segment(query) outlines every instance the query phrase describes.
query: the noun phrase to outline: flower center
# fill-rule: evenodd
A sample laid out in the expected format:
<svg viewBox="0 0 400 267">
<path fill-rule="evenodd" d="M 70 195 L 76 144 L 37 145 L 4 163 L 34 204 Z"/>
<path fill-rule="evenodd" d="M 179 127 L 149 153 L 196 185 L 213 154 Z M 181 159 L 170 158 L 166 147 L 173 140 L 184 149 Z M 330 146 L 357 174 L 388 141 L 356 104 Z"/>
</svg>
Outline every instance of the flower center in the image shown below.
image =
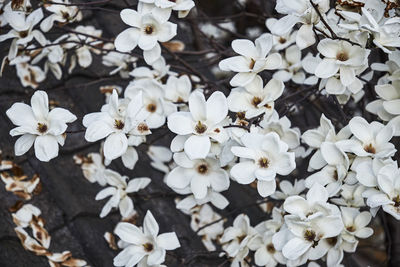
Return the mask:
<svg viewBox="0 0 400 267">
<path fill-rule="evenodd" d="M 262 101 L 262 99 L 258 97 L 253 97 L 252 102 L 251 102 L 253 106 L 258 107 L 258 106 Z"/>
<path fill-rule="evenodd" d="M 286 43 L 287 40 L 285 38 L 281 37 L 279 39 L 279 43 L 283 44 Z"/>
<path fill-rule="evenodd" d="M 242 241 L 243 241 L 246 236 L 245 234 L 243 235 L 237 237 L 237 238 L 240 244 Z"/>
<path fill-rule="evenodd" d="M 61 12 L 63 19 L 68 20 L 66 21 L 70 20 L 70 17 L 68 13 L 63 11 L 61 11 Z"/>
<path fill-rule="evenodd" d="M 48 126 L 46 124 L 42 123 L 38 123 L 37 130 L 38 132 L 42 133 L 42 134 L 47 132 L 48 128 Z"/>
<path fill-rule="evenodd" d="M 208 165 L 204 163 L 203 163 L 201 164 L 197 167 L 197 169 L 198 173 L 202 174 L 206 174 L 208 171 Z"/>
<path fill-rule="evenodd" d="M 266 246 L 268 247 L 266 247 L 268 252 L 272 254 L 275 253 L 276 250 L 275 249 L 273 244 L 271 243 Z"/>
<path fill-rule="evenodd" d="M 151 103 L 149 104 L 148 104 L 146 108 L 148 109 L 146 110 L 152 113 L 154 113 L 156 111 L 157 107 L 155 104 Z"/>
<path fill-rule="evenodd" d="M 251 58 L 251 61 L 249 67 L 251 69 L 253 69 L 255 65 L 256 61 L 255 60 Z"/>
<path fill-rule="evenodd" d="M 305 241 L 306 240 L 310 242 L 313 242 L 316 237 L 316 233 L 312 230 L 306 230 L 304 234 Z"/>
<path fill-rule="evenodd" d="M 152 251 L 154 247 L 152 243 L 147 243 L 143 244 L 143 246 L 146 252 L 151 252 Z"/>
<path fill-rule="evenodd" d="M 137 127 L 137 130 L 141 133 L 146 132 L 149 130 L 149 126 L 148 128 L 147 124 L 143 123 L 140 123 Z"/>
<path fill-rule="evenodd" d="M 200 134 L 204 134 L 202 133 L 206 132 L 207 128 L 207 126 L 199 121 L 198 122 L 195 127 L 195 129 L 196 133 Z"/>
<path fill-rule="evenodd" d="M 400 205 L 400 195 L 398 195 L 391 200 L 394 202 L 394 206 L 397 207 L 399 207 Z"/>
<path fill-rule="evenodd" d="M 125 127 L 123 126 L 125 126 L 123 121 L 119 120 L 115 120 L 114 125 L 115 128 L 121 130 Z"/>
<path fill-rule="evenodd" d="M 356 229 L 355 228 L 352 224 L 351 226 L 346 227 L 346 230 L 350 232 L 355 232 Z"/>
<path fill-rule="evenodd" d="M 367 144 L 369 145 L 364 146 L 364 150 L 369 153 L 374 154 L 376 153 L 376 149 L 374 148 L 372 144 Z"/>
<path fill-rule="evenodd" d="M 349 58 L 348 54 L 345 52 L 341 52 L 336 55 L 336 59 L 343 62 L 348 60 Z"/>
<path fill-rule="evenodd" d="M 28 36 L 28 31 L 21 31 L 20 33 L 19 31 L 19 36 L 22 38 L 24 38 Z"/>
<path fill-rule="evenodd" d="M 154 26 L 152 25 L 147 25 L 144 30 L 144 31 L 147 35 L 151 35 L 154 31 Z"/>
<path fill-rule="evenodd" d="M 265 157 L 263 157 L 259 159 L 258 162 L 259 166 L 262 168 L 268 168 L 270 163 L 269 159 Z"/>
<path fill-rule="evenodd" d="M 337 237 L 330 237 L 332 238 L 328 238 L 326 239 L 328 244 L 332 246 L 332 247 L 335 246 L 338 240 L 337 241 Z"/>
</svg>

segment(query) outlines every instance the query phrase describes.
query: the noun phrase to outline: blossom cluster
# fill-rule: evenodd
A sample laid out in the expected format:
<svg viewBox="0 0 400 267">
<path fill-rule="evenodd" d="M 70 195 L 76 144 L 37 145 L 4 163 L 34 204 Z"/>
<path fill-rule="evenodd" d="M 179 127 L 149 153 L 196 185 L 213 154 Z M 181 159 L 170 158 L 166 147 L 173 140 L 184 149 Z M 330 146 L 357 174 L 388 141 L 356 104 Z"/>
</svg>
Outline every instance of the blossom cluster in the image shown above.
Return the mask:
<svg viewBox="0 0 400 267">
<path fill-rule="evenodd" d="M 102 56 L 102 65 L 113 68 L 110 73 L 127 81 L 125 88 L 112 85 L 99 88 L 105 95 L 105 101 L 97 111 L 82 116 L 84 139 L 88 142 L 100 142 L 100 152 L 74 158 L 88 181 L 104 187 L 94 198 L 99 201 L 109 198 L 98 215 L 103 219 L 114 209 L 119 209 L 121 220 L 113 231 L 119 237 L 118 248 L 123 249 L 114 259 L 114 266 L 162 266 L 167 250 L 175 250 L 181 245 L 175 232 L 159 234 L 159 227 L 151 211 L 147 211 L 141 227 L 131 223 L 138 215 L 133 200 L 153 185 L 151 177 L 131 178 L 112 169 L 110 164 L 120 158 L 126 169 L 134 170 L 139 160 L 150 159 L 150 166 L 164 174 L 163 182 L 176 194 L 176 208 L 190 217 L 190 227 L 199 235 L 207 251 L 222 250 L 221 257 L 226 257 L 233 266 L 275 266 L 279 264 L 298 266 L 321 259 L 329 266 L 340 266 L 345 253 L 355 253 L 360 240 L 370 237 L 374 231 L 368 225 L 381 209 L 400 221 L 400 170 L 395 156 L 397 149 L 392 139 L 400 134 L 400 16 L 390 1 L 368 0 L 331 7 L 329 0 L 277 0 L 275 8 L 279 18 L 265 18 L 265 30 L 249 29 L 248 37 L 231 41 L 231 50 L 218 57 L 218 67 L 210 70 L 215 77 L 225 77 L 229 83 L 210 82 L 199 72 L 188 69 L 184 72 L 170 64 L 168 60 L 181 59 L 173 53 L 186 48 L 182 42 L 173 39 L 177 34 L 178 27 L 193 8 L 193 17 L 199 13 L 192 0 L 140 0 L 136 9 L 122 9 L 120 19 L 128 26 L 111 41 L 102 37 L 102 30 L 80 25 L 52 41 L 46 39 L 45 33 L 60 25 L 79 22 L 83 16 L 81 11 L 67 0 L 57 0 L 27 13 L 27 4 L 21 9 L 12 8 L 11 3 L 2 6 L 2 26 L 9 25 L 10 31 L 0 37 L 0 42 L 11 39 L 9 54 L 4 62 L 15 66 L 22 85 L 36 89 L 50 71 L 60 80 L 65 66 L 70 74 L 77 64 L 82 68 L 89 68 L 95 55 Z M 74 123 L 78 118 L 66 109 L 59 107 L 50 107 L 47 92 L 38 90 L 32 94 L 31 105 L 15 102 L 5 113 L 15 126 L 9 135 L 20 136 L 15 143 L 15 156 L 24 155 L 33 145 L 36 158 L 46 163 L 59 155 L 59 146 L 64 146 L 69 123 Z M 227 227 L 223 211 L 230 203 L 226 193 L 234 184 L 255 188 L 260 199 L 255 204 L 274 203 L 270 218 L 252 226 L 248 214 L 240 213 Z M 305 127 L 292 118 L 308 107 L 300 102 L 306 99 L 313 101 L 319 98 L 333 99 L 331 104 L 339 109 L 342 121 L 338 120 L 319 102 L 319 125 Z M 202 24 L 200 29 L 213 40 L 226 41 L 225 31 L 235 32 L 235 27 L 219 24 Z M 34 178 L 27 183 L 23 178 L 15 182 L 2 175 L 2 180 L 22 187 L 27 200 L 39 181 Z M 166 131 L 172 135 L 167 146 L 149 141 L 160 131 L 164 136 Z M 376 51 L 388 59 L 370 64 Z M 298 103 L 286 104 L 287 99 L 298 95 L 305 97 Z M 177 60 L 187 68 L 186 60 Z M 368 103 L 367 94 L 375 99 Z M 355 112 L 347 112 L 347 107 L 353 108 Z M 43 9 L 50 14 L 44 18 Z"/>
</svg>

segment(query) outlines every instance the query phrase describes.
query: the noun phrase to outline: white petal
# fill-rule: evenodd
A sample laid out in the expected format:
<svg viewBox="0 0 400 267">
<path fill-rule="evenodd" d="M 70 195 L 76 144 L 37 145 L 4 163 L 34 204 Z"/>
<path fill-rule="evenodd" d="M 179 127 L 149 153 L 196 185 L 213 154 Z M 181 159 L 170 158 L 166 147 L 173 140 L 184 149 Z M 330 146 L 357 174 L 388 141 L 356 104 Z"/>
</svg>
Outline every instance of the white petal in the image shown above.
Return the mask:
<svg viewBox="0 0 400 267">
<path fill-rule="evenodd" d="M 54 136 L 48 135 L 45 135 L 41 136 L 37 136 L 37 137 L 34 144 L 35 152 L 36 157 L 41 161 L 47 162 L 52 159 L 58 156 L 59 146 L 57 140 Z"/>
<path fill-rule="evenodd" d="M 20 156 L 24 154 L 31 148 L 35 141 L 36 137 L 35 135 L 29 134 L 25 134 L 20 137 L 17 140 L 14 147 L 15 149 L 15 154 L 16 156 Z"/>
<path fill-rule="evenodd" d="M 112 160 L 117 158 L 124 154 L 126 152 L 128 145 L 128 141 L 126 135 L 123 133 L 111 133 L 106 139 L 104 145 L 104 155 L 107 159 Z"/>
<path fill-rule="evenodd" d="M 238 183 L 243 184 L 249 184 L 255 180 L 255 175 L 254 173 L 257 168 L 257 166 L 251 161 L 244 161 L 246 162 L 241 162 L 233 166 L 230 172 L 231 175 Z"/>
<path fill-rule="evenodd" d="M 193 135 L 187 139 L 184 145 L 184 150 L 190 159 L 201 159 L 206 158 L 210 150 L 211 146 L 211 142 L 208 136 L 197 136 Z"/>
<path fill-rule="evenodd" d="M 115 40 L 114 43 L 117 50 L 123 52 L 129 52 L 135 48 L 137 46 L 140 33 L 138 29 L 134 28 L 129 28 L 118 34 L 118 35 Z"/>
<path fill-rule="evenodd" d="M 220 92 L 215 92 L 207 99 L 206 106 L 207 122 L 213 122 L 211 123 L 216 124 L 218 123 L 225 119 L 228 113 L 228 109 L 227 100 L 224 94 Z"/>
<path fill-rule="evenodd" d="M 145 216 L 143 224 L 144 234 L 146 235 L 150 235 L 155 237 L 157 236 L 159 231 L 159 227 L 157 222 L 151 212 L 148 210 Z"/>
<path fill-rule="evenodd" d="M 303 239 L 297 237 L 292 239 L 283 247 L 282 252 L 285 257 L 291 260 L 295 260 L 301 256 L 311 247 L 312 243 L 308 242 Z"/>
<path fill-rule="evenodd" d="M 167 250 L 173 250 L 180 247 L 180 244 L 178 239 L 175 233 L 173 232 L 168 232 L 170 233 L 166 233 L 160 234 L 157 238 L 157 244 L 161 247 Z"/>
</svg>

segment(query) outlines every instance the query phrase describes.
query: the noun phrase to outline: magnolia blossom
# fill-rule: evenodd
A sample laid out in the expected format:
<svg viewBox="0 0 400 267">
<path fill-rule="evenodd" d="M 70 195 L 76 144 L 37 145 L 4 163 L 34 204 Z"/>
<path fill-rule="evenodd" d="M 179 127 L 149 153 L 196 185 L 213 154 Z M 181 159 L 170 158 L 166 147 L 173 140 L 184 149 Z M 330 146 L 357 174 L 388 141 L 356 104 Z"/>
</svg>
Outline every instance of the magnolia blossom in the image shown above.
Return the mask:
<svg viewBox="0 0 400 267">
<path fill-rule="evenodd" d="M 114 259 L 114 266 L 125 266 L 127 267 L 134 266 L 145 257 L 146 260 L 145 264 L 151 266 L 158 265 L 164 262 L 165 258 L 166 250 L 173 250 L 181 246 L 175 232 L 164 233 L 159 235 L 159 227 L 155 219 L 150 211 L 147 211 L 143 224 L 143 230 L 132 224 L 124 222 L 120 222 L 115 229 L 115 234 L 123 241 L 127 243 L 127 245 Z"/>
<path fill-rule="evenodd" d="M 327 163 L 322 154 L 321 149 L 321 145 L 325 142 L 330 142 L 335 143 L 341 140 L 347 140 L 351 136 L 351 132 L 347 126 L 343 128 L 336 134 L 335 128 L 330 120 L 322 113 L 320 120 L 320 126 L 316 129 L 310 129 L 303 133 L 302 138 L 305 143 L 311 148 L 316 150 L 316 151 L 309 161 L 309 171 L 320 169 L 326 165 Z"/>
<path fill-rule="evenodd" d="M 275 24 L 278 20 L 274 18 L 267 18 L 265 23 L 267 28 L 271 31 L 273 38 L 273 49 L 277 51 L 283 50 L 295 42 L 296 40 L 297 31 L 289 31 L 286 33 L 277 35 L 273 33 Z"/>
<path fill-rule="evenodd" d="M 336 144 L 343 150 L 347 152 L 351 152 L 359 156 L 366 156 L 382 158 L 393 156 L 396 151 L 394 144 L 389 142 L 392 138 L 394 134 L 394 128 L 390 125 L 385 126 L 379 122 L 373 121 L 372 123 L 368 123 L 364 118 L 360 117 L 355 117 L 349 121 L 349 128 L 354 137 L 353 139 L 340 141 Z"/>
<path fill-rule="evenodd" d="M 213 244 L 213 240 L 217 240 L 217 239 L 224 231 L 223 225 L 225 221 L 221 220 L 215 224 L 214 222 L 222 218 L 218 213 L 214 212 L 210 205 L 205 204 L 191 213 L 191 221 L 190 225 L 193 231 L 199 230 L 198 235 L 202 237 L 202 241 L 208 251 L 215 251 L 216 249 L 215 245 Z M 204 226 L 205 226 L 211 223 L 212 224 L 200 230 L 199 229 Z"/>
<path fill-rule="evenodd" d="M 17 75 L 19 78 L 21 83 L 24 87 L 28 87 L 28 86 L 34 89 L 35 89 L 40 85 L 38 84 L 42 82 L 46 79 L 46 74 L 40 67 L 29 64 L 30 59 L 31 60 L 29 56 L 28 56 L 20 55 L 22 56 L 18 56 L 11 60 L 9 64 L 12 66 L 13 65 L 16 67 Z"/>
<path fill-rule="evenodd" d="M 177 25 L 167 21 L 168 18 L 163 18 L 151 13 L 141 13 L 131 9 L 123 9 L 120 14 L 122 21 L 132 27 L 125 30 L 118 35 L 115 40 L 115 46 L 118 51 L 124 52 L 128 52 L 134 49 L 138 45 L 142 50 L 151 51 L 148 55 L 144 54 L 146 58 L 152 58 L 151 63 L 155 62 L 154 58 L 158 58 L 161 52 L 160 47 L 156 42 L 166 42 L 172 39 L 176 35 Z"/>
<path fill-rule="evenodd" d="M 220 92 L 214 92 L 206 101 L 202 92 L 194 91 L 189 98 L 189 108 L 190 112 L 176 112 L 168 116 L 168 128 L 173 132 L 179 135 L 191 135 L 184 143 L 184 150 L 190 159 L 198 159 L 205 158 L 209 152 L 211 147 L 211 143 L 210 138 L 220 143 L 227 141 L 228 137 L 226 131 L 223 127 L 223 124 L 228 112 L 228 107 L 226 97 Z"/>
<path fill-rule="evenodd" d="M 76 57 L 74 55 L 71 59 L 71 65 L 69 71 L 71 72 L 75 66 L 75 62 L 77 57 L 79 67 L 86 68 L 90 66 L 92 62 L 92 57 L 91 52 L 99 55 L 101 51 L 95 48 L 96 45 L 100 45 L 102 42 L 95 37 L 97 37 L 101 38 L 102 30 L 99 30 L 92 26 L 86 26 L 78 25 L 74 31 L 78 33 L 72 33 L 68 35 L 67 41 L 71 41 L 63 45 L 65 48 L 69 49 L 73 48 L 77 48 L 75 51 Z M 89 37 L 93 35 L 94 37 Z"/>
<path fill-rule="evenodd" d="M 18 156 L 25 154 L 34 144 L 35 155 L 39 160 L 47 162 L 52 159 L 58 156 L 59 145 L 63 146 L 65 141 L 65 136 L 64 134 L 67 128 L 67 123 L 71 123 L 77 119 L 76 116 L 67 110 L 62 108 L 54 108 L 49 112 L 48 94 L 43 91 L 36 91 L 31 98 L 31 106 L 23 103 L 15 103 L 8 109 L 6 113 L 9 118 L 17 127 L 11 130 L 9 135 L 14 136 L 23 135 L 15 142 L 15 154 Z"/>
<path fill-rule="evenodd" d="M 313 2 L 321 14 L 325 14 L 329 9 L 329 0 L 317 0 L 312 2 L 308 0 L 278 0 L 275 8 L 277 12 L 286 15 L 274 23 L 272 30 L 272 34 L 281 35 L 286 34 L 292 30 L 294 26 L 298 23 L 302 23 L 303 25 L 299 29 L 296 36 L 296 43 L 299 48 L 303 49 L 315 43 L 316 39 L 315 35 L 313 31 L 313 27 L 320 21 L 320 17 L 315 9 L 312 5 Z"/>
<path fill-rule="evenodd" d="M 96 200 L 100 200 L 112 196 L 109 200 L 105 205 L 100 213 L 100 217 L 102 218 L 108 215 L 112 208 L 119 207 L 120 213 L 123 218 L 127 218 L 131 216 L 135 213 L 133 203 L 131 198 L 126 194 L 137 192 L 142 189 L 146 187 L 151 181 L 151 179 L 146 177 L 136 178 L 132 179 L 127 184 L 126 180 L 129 178 L 126 176 L 122 176 L 118 173 L 114 171 L 110 170 L 105 170 L 104 174 L 106 181 L 110 186 L 105 188 L 99 192 L 96 196 Z"/>
<path fill-rule="evenodd" d="M 320 78 L 330 78 L 340 71 L 340 81 L 344 86 L 348 86 L 357 80 L 355 72 L 356 70 L 363 67 L 368 64 L 367 61 L 370 51 L 356 45 L 353 45 L 346 41 L 323 39 L 318 45 L 318 50 L 325 58 L 320 62 L 315 71 L 315 75 Z"/>
<path fill-rule="evenodd" d="M 128 146 L 131 138 L 128 139 L 127 134 L 132 134 L 141 135 L 146 134 L 149 130 L 147 125 L 143 122 L 147 115 L 147 113 L 143 112 L 143 99 L 141 91 L 138 93 L 133 100 L 125 99 L 119 99 L 116 90 L 114 90 L 109 103 L 103 106 L 101 112 L 87 114 L 83 119 L 83 124 L 87 129 L 85 135 L 85 139 L 90 142 L 94 142 L 106 138 L 104 145 L 104 155 L 106 159 L 111 160 L 115 159 L 123 155 L 127 152 Z"/>
<path fill-rule="evenodd" d="M 253 240 L 257 237 L 257 231 L 250 225 L 250 221 L 247 215 L 243 214 L 239 214 L 235 219 L 232 226 L 226 228 L 220 240 L 222 244 L 222 249 L 226 252 L 229 257 L 233 258 L 232 262 L 232 266 L 240 266 L 239 263 L 248 255 L 249 251 L 249 246 Z"/>
<path fill-rule="evenodd" d="M 237 146 L 233 146 L 231 149 L 234 155 L 244 159 L 239 163 L 233 166 L 231 170 L 231 175 L 238 183 L 245 184 L 251 183 L 257 178 L 257 188 L 259 193 L 262 197 L 266 197 L 274 193 L 276 188 L 275 178 L 277 174 L 282 175 L 287 175 L 296 168 L 294 153 L 292 152 L 287 152 L 288 148 L 288 145 L 280 140 L 279 136 L 276 133 L 272 132 L 265 135 L 250 133 L 245 135 L 240 139 L 245 147 Z"/>
<path fill-rule="evenodd" d="M 9 59 L 13 59 L 17 55 L 18 49 L 18 45 L 26 45 L 34 39 L 44 46 L 46 43 L 46 39 L 42 33 L 38 30 L 33 29 L 41 20 L 43 17 L 43 12 L 41 8 L 37 9 L 27 16 L 26 17 L 25 12 L 21 12 L 13 11 L 9 3 L 4 9 L 4 18 L 12 28 L 9 32 L 0 36 L 0 43 L 8 39 L 13 38 L 13 41 L 10 47 L 8 55 Z"/>
<path fill-rule="evenodd" d="M 179 18 L 183 18 L 187 16 L 192 8 L 196 5 L 195 4 L 193 0 L 176 0 L 172 1 L 168 0 L 140 0 L 141 3 L 152 4 L 156 7 L 155 8 L 151 6 L 150 8 L 155 15 L 161 17 L 165 18 L 166 21 L 170 16 L 172 10 L 177 11 L 178 11 L 178 16 Z"/>
<path fill-rule="evenodd" d="M 380 98 L 371 102 L 366 106 L 366 110 L 374 114 L 378 115 L 379 118 L 384 121 L 389 121 L 389 123 L 395 127 L 395 134 L 396 136 L 400 135 L 400 80 L 396 80 L 389 84 L 375 85 L 375 91 Z"/>
<path fill-rule="evenodd" d="M 373 189 L 363 194 L 367 197 L 367 205 L 373 208 L 377 208 L 382 207 L 384 211 L 390 214 L 398 220 L 400 220 L 400 212 L 399 208 L 400 204 L 400 170 L 395 165 L 390 164 L 380 169 L 377 178 L 378 186 L 379 190 L 375 190 Z"/>
<path fill-rule="evenodd" d="M 341 207 L 342 218 L 344 225 L 344 229 L 345 233 L 342 234 L 343 238 L 350 242 L 354 242 L 358 239 L 355 238 L 366 238 L 370 237 L 373 233 L 373 229 L 369 227 L 365 227 L 370 223 L 372 217 L 370 212 L 366 211 L 360 212 L 359 209 L 350 207 Z"/>
<path fill-rule="evenodd" d="M 206 197 L 209 188 L 217 192 L 223 191 L 229 188 L 230 181 L 228 173 L 220 167 L 217 160 L 211 158 L 191 160 L 183 152 L 174 154 L 174 160 L 178 166 L 171 171 L 166 178 L 166 184 L 174 189 L 183 189 L 189 186 L 196 199 L 202 199 Z"/>
<path fill-rule="evenodd" d="M 232 89 L 230 95 L 227 97 L 229 110 L 236 112 L 245 112 L 246 118 L 252 118 L 264 113 L 268 118 L 274 110 L 274 101 L 279 98 L 282 94 L 284 89 L 284 83 L 281 81 L 275 79 L 271 79 L 263 88 L 263 82 L 261 77 L 257 75 L 250 84 L 244 87 L 240 87 Z"/>
<path fill-rule="evenodd" d="M 301 257 L 308 258 L 312 260 L 318 259 L 325 255 L 327 251 L 321 240 L 334 237 L 340 234 L 344 227 L 339 211 L 331 208 L 332 205 L 327 204 L 328 192 L 320 185 L 317 183 L 308 191 L 306 200 L 298 196 L 292 196 L 286 199 L 284 203 L 284 210 L 291 214 L 285 216 L 285 221 L 292 236 L 289 240 L 283 247 L 282 252 L 284 256 L 290 260 L 295 260 Z"/>
<path fill-rule="evenodd" d="M 282 59 L 279 53 L 275 53 L 268 55 L 272 47 L 273 41 L 272 36 L 268 34 L 265 34 L 256 39 L 254 43 L 249 40 L 243 39 L 234 40 L 232 43 L 232 48 L 239 56 L 231 57 L 223 60 L 219 63 L 219 67 L 221 70 L 238 72 L 229 83 L 233 86 L 245 86 L 254 80 L 258 73 L 264 70 L 272 70 L 281 67 Z"/>
<path fill-rule="evenodd" d="M 115 68 L 108 74 L 113 75 L 119 73 L 122 78 L 128 78 L 129 76 L 129 66 L 130 64 L 134 66 L 135 68 L 136 64 L 135 62 L 138 60 L 136 57 L 126 54 L 113 51 L 111 51 L 102 57 L 102 61 L 103 65 Z M 112 44 L 112 48 L 114 47 Z"/>
<path fill-rule="evenodd" d="M 183 75 L 179 77 L 180 78 L 173 76 L 169 76 L 167 82 L 165 86 L 165 98 L 170 101 L 174 103 L 181 104 L 188 102 L 191 90 L 192 90 L 192 85 L 188 75 Z"/>
<path fill-rule="evenodd" d="M 305 80 L 305 74 L 302 70 L 302 66 L 301 53 L 300 49 L 295 45 L 285 48 L 285 56 L 280 70 L 274 73 L 273 78 L 277 79 L 281 81 L 286 82 L 290 80 L 298 84 L 302 84 Z"/>
<path fill-rule="evenodd" d="M 151 80 L 138 80 L 129 84 L 125 91 L 124 96 L 129 99 L 134 99 L 138 94 L 142 94 L 143 98 L 143 102 L 144 110 L 148 115 L 146 117 L 146 122 L 150 129 L 157 128 L 165 124 L 166 116 L 172 113 L 176 110 L 175 106 L 170 103 L 164 102 L 163 99 L 164 92 L 162 87 L 157 83 Z"/>
<path fill-rule="evenodd" d="M 44 6 L 46 10 L 53 13 L 45 18 L 40 25 L 41 31 L 45 32 L 49 31 L 53 26 L 54 22 L 67 23 L 71 23 L 75 21 L 80 21 L 82 18 L 82 13 L 77 6 L 69 5 L 71 4 L 69 0 L 56 0 L 51 3 L 45 3 Z"/>
</svg>

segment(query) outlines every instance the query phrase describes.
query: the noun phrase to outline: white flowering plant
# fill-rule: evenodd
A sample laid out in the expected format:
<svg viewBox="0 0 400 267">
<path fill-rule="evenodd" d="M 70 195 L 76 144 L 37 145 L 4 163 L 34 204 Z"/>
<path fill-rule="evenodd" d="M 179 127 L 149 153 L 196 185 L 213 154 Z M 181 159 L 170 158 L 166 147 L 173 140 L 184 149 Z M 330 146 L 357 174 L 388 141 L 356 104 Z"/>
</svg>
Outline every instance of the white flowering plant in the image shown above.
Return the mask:
<svg viewBox="0 0 400 267">
<path fill-rule="evenodd" d="M 103 260 L 114 266 L 132 267 L 181 266 L 329 266 L 399 266 L 400 198 L 399 138 L 400 134 L 400 2 L 396 0 L 233 0 L 98 0 L 78 2 L 74 0 L 30 1 L 0 0 L 0 42 L 2 61 L 0 71 L 0 106 L 3 115 L 1 145 L 7 160 L 1 158 L 0 175 L 7 191 L 22 199 L 11 208 L 16 235 L 25 249 L 47 259 L 50 266 L 105 266 Z M 109 246 L 99 259 L 91 254 L 97 244 L 93 241 L 81 242 L 89 254 L 86 260 L 72 258 L 72 252 L 50 253 L 50 235 L 44 227 L 44 211 L 29 202 L 42 190 L 47 190 L 59 202 L 71 198 L 71 208 L 64 208 L 67 217 L 72 209 L 84 209 L 72 215 L 67 224 L 93 213 L 99 222 L 112 222 L 112 227 L 101 233 Z M 38 173 L 30 179 L 18 171 L 25 162 Z M 57 173 L 57 177 L 47 177 L 46 171 Z M 78 168 L 78 175 L 67 173 Z M 75 182 L 76 175 L 86 178 Z M 376 256 L 368 258 L 368 249 Z"/>
</svg>

